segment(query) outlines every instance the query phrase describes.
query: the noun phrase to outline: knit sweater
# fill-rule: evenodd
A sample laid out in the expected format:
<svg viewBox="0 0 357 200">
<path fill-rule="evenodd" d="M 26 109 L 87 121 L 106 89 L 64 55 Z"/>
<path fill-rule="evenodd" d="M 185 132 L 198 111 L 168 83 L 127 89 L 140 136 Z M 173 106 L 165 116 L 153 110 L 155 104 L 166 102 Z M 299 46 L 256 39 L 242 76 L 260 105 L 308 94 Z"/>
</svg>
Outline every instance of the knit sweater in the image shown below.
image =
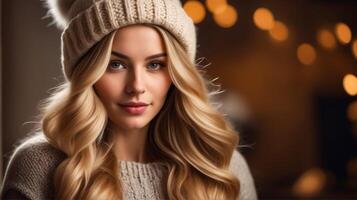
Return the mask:
<svg viewBox="0 0 357 200">
<path fill-rule="evenodd" d="M 49 144 L 43 136 L 38 136 L 28 139 L 17 146 L 11 157 L 8 165 L 7 165 L 3 183 L 1 189 L 1 199 L 19 199 L 42 200 L 53 199 L 54 190 L 53 185 L 53 177 L 55 168 L 65 159 L 65 154 L 56 149 Z M 166 186 L 163 181 L 167 171 L 163 162 L 139 163 L 140 162 L 119 160 L 120 168 L 120 176 L 123 186 L 124 200 L 144 200 L 142 199 L 159 200 L 164 199 L 164 190 Z M 235 150 L 231 159 L 229 170 L 240 180 L 241 187 L 239 200 L 252 200 L 257 199 L 256 190 L 252 176 L 248 166 L 243 156 L 236 150 Z"/>
</svg>

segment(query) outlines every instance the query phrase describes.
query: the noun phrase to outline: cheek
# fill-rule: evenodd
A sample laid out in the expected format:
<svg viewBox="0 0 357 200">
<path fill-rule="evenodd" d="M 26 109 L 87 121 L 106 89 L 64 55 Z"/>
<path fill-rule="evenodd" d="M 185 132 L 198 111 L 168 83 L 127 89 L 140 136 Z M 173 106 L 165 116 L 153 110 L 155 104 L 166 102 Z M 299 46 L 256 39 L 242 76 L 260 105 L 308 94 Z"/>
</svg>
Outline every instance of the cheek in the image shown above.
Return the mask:
<svg viewBox="0 0 357 200">
<path fill-rule="evenodd" d="M 150 86 L 152 93 L 154 99 L 156 99 L 156 101 L 164 101 L 167 93 L 172 83 L 171 78 L 167 75 L 168 76 L 163 76 L 157 77 L 151 80 L 150 83 L 151 83 Z"/>
<path fill-rule="evenodd" d="M 94 87 L 99 97 L 105 102 L 115 101 L 120 98 L 119 97 L 119 96 L 122 90 L 122 84 L 117 80 L 119 79 L 114 79 L 113 77 L 107 76 L 104 75 L 102 78 L 95 83 Z"/>
</svg>

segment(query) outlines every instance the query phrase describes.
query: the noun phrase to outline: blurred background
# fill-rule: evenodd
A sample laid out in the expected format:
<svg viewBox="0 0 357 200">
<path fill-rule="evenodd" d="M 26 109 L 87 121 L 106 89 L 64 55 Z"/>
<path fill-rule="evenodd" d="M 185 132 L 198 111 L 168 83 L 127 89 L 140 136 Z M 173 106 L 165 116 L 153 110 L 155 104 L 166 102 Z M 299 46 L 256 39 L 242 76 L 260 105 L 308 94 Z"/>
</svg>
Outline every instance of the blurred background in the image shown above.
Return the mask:
<svg viewBox="0 0 357 200">
<path fill-rule="evenodd" d="M 225 92 L 216 97 L 222 102 L 222 109 L 233 123 L 240 134 L 241 151 L 246 158 L 252 172 L 260 199 L 357 199 L 357 16 L 357 1 L 349 0 L 226 0 L 191 0 L 182 2 L 185 10 L 197 25 L 198 37 L 198 62 L 206 67 L 207 75 L 214 84 L 220 85 Z M 50 89 L 63 81 L 60 64 L 60 31 L 54 26 L 49 26 L 52 20 L 45 17 L 47 12 L 42 1 L 36 0 L 2 0 L 0 4 L 0 36 L 1 95 L 0 145 L 2 178 L 11 151 L 18 140 L 24 137 L 33 127 L 33 121 L 38 113 L 38 102 L 47 97 Z"/>
</svg>

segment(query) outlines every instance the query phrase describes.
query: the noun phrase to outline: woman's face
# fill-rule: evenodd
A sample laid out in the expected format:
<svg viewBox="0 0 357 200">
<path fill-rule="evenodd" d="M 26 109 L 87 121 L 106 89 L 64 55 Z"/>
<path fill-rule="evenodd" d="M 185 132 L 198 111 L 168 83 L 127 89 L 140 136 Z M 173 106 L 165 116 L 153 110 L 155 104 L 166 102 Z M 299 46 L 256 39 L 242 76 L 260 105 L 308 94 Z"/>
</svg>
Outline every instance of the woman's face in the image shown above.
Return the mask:
<svg viewBox="0 0 357 200">
<path fill-rule="evenodd" d="M 171 80 L 168 73 L 168 62 L 164 43 L 159 33 L 153 28 L 142 25 L 131 25 L 117 30 L 113 41 L 111 57 L 105 73 L 94 85 L 94 89 L 106 108 L 110 120 L 115 126 L 121 130 L 140 129 L 146 127 L 162 108 L 172 81 Z"/>
</svg>

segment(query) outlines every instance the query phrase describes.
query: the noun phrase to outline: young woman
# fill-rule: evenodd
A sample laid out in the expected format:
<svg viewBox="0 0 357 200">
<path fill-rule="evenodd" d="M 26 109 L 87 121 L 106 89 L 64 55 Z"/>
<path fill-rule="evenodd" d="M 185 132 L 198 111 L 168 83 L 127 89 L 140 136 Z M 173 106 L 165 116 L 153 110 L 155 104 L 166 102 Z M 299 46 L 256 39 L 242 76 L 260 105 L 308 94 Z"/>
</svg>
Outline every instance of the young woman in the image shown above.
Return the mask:
<svg viewBox="0 0 357 200">
<path fill-rule="evenodd" d="M 230 124 L 212 104 L 208 83 L 195 64 L 196 40 L 195 28 L 191 19 L 187 16 L 178 0 L 98 0 L 78 0 L 74 1 L 48 1 L 48 5 L 58 24 L 64 27 L 62 38 L 62 62 L 65 81 L 41 107 L 41 124 L 36 135 L 28 138 L 16 148 L 7 167 L 1 194 L 3 199 L 172 199 L 216 200 L 237 199 L 257 199 L 254 183 L 247 163 L 237 149 L 239 137 Z"/>
</svg>

